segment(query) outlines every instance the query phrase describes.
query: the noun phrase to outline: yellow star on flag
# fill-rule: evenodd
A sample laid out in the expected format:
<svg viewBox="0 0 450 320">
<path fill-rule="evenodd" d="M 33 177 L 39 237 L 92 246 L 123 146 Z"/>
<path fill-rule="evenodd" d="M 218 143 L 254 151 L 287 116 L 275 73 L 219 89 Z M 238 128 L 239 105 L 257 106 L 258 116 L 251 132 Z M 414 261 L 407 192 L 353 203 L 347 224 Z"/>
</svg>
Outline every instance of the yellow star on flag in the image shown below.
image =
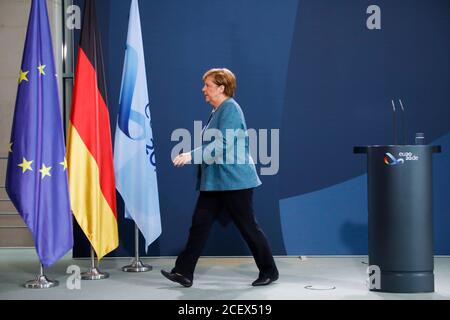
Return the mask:
<svg viewBox="0 0 450 320">
<path fill-rule="evenodd" d="M 58 163 L 63 166 L 63 171 L 66 171 L 67 167 L 67 161 L 65 157 L 64 160 L 65 161 Z"/>
<path fill-rule="evenodd" d="M 13 143 L 11 143 L 13 142 L 9 143 L 9 150 L 8 148 L 10 154 L 11 152 L 12 154 L 12 147 Z"/>
<path fill-rule="evenodd" d="M 42 179 L 46 176 L 47 176 L 51 177 L 50 170 L 53 168 L 51 167 L 46 167 L 45 164 L 42 164 L 42 168 L 38 171 L 42 174 Z"/>
<path fill-rule="evenodd" d="M 17 165 L 22 168 L 22 173 L 24 173 L 28 170 L 33 171 L 31 165 L 34 162 L 32 161 L 27 161 L 25 157 L 23 158 L 23 162 L 20 164 Z"/>
<path fill-rule="evenodd" d="M 27 77 L 27 73 L 28 75 L 29 71 L 22 72 L 24 71 L 20 70 L 19 85 L 23 80 L 24 82 L 24 80 L 28 82 L 29 81 Z"/>
<path fill-rule="evenodd" d="M 41 65 L 38 66 L 39 74 L 45 75 L 44 68 L 45 70 L 46 65 L 39 64 Z"/>
</svg>

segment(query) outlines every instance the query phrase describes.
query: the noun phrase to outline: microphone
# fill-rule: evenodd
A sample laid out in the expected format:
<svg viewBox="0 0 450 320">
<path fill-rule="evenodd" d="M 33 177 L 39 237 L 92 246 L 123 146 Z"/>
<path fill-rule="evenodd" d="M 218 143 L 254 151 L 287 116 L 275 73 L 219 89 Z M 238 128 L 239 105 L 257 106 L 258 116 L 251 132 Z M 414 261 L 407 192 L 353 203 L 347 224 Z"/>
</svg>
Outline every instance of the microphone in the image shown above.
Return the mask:
<svg viewBox="0 0 450 320">
<path fill-rule="evenodd" d="M 397 145 L 397 136 L 396 119 L 396 110 L 395 105 L 393 100 L 391 100 L 392 105 L 393 109 L 393 133 L 394 145 Z"/>
<path fill-rule="evenodd" d="M 405 110 L 403 106 L 402 100 L 400 98 L 399 101 L 402 111 L 402 119 L 403 135 L 404 143 L 406 146 L 407 142 L 407 132 L 406 123 L 405 114 Z"/>
</svg>

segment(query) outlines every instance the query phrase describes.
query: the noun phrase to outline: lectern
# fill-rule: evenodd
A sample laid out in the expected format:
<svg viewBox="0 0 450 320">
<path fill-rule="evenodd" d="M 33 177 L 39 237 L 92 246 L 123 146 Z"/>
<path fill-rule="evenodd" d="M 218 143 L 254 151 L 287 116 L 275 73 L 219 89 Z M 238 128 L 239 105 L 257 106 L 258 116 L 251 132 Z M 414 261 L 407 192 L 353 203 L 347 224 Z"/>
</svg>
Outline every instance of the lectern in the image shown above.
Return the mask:
<svg viewBox="0 0 450 320">
<path fill-rule="evenodd" d="M 441 152 L 441 146 L 417 145 L 401 145 L 381 146 L 375 146 L 354 147 L 354 153 L 367 154 L 368 168 L 368 245 L 369 265 L 378 267 L 380 272 L 380 282 L 378 288 L 370 288 L 373 291 L 404 293 L 429 292 L 434 292 L 433 232 L 432 201 L 432 153 Z"/>
</svg>

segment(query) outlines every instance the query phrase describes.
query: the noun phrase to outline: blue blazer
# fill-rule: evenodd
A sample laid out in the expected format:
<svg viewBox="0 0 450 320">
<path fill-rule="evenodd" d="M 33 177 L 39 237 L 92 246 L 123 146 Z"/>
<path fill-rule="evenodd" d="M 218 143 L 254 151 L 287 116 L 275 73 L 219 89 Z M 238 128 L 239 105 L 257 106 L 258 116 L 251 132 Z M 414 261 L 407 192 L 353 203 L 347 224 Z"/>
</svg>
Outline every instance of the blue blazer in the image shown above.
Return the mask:
<svg viewBox="0 0 450 320">
<path fill-rule="evenodd" d="M 209 122 L 203 132 L 203 139 L 202 146 L 191 151 L 192 158 L 194 163 L 199 165 L 197 177 L 196 190 L 205 191 L 215 191 L 238 190 L 252 188 L 256 187 L 262 184 L 257 174 L 255 165 L 249 151 L 249 139 L 244 115 L 239 105 L 233 98 L 229 98 L 222 103 L 213 113 Z"/>
</svg>

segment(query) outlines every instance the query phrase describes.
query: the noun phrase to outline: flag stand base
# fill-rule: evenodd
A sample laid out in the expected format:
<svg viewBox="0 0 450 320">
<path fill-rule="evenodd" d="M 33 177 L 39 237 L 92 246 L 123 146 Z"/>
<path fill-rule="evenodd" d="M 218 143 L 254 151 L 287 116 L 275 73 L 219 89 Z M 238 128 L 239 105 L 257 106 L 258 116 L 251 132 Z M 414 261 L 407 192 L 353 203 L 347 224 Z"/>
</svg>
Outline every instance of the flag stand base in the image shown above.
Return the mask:
<svg viewBox="0 0 450 320">
<path fill-rule="evenodd" d="M 146 272 L 152 270 L 152 266 L 144 264 L 140 259 L 139 254 L 139 230 L 137 225 L 135 222 L 135 256 L 131 264 L 126 266 L 122 267 L 122 271 L 127 272 L 136 272 L 134 273 L 142 272 Z"/>
<path fill-rule="evenodd" d="M 41 263 L 41 271 L 37 277 L 33 280 L 27 281 L 23 286 L 28 289 L 46 289 L 55 287 L 59 285 L 59 282 L 55 280 L 50 280 L 44 273 L 44 268 Z"/>
<path fill-rule="evenodd" d="M 122 267 L 122 271 L 127 272 L 146 272 L 152 270 L 152 267 L 149 265 L 144 264 L 144 263 L 139 260 L 133 259 L 132 263 L 129 265 Z"/>
<path fill-rule="evenodd" d="M 106 272 L 101 272 L 95 267 L 93 268 L 91 268 L 86 272 L 81 273 L 81 279 L 84 280 L 100 280 L 104 279 L 109 278 L 109 274 Z"/>
<path fill-rule="evenodd" d="M 93 248 L 91 245 L 91 266 L 88 270 L 88 271 L 81 273 L 81 279 L 84 280 L 100 280 L 104 279 L 109 278 L 109 273 L 105 272 L 100 272 L 96 266 L 95 261 L 95 253 Z"/>
<path fill-rule="evenodd" d="M 34 280 L 29 281 L 24 284 L 24 287 L 28 289 L 45 289 L 55 287 L 59 285 L 59 282 L 55 280 L 51 280 L 49 279 L 44 275 L 40 275 Z"/>
<path fill-rule="evenodd" d="M 43 266 L 41 265 L 40 273 L 35 280 L 27 281 L 24 285 L 25 288 L 30 289 L 45 289 L 55 287 L 59 285 L 59 282 L 55 280 L 51 280 L 47 278 L 43 271 Z"/>
</svg>

